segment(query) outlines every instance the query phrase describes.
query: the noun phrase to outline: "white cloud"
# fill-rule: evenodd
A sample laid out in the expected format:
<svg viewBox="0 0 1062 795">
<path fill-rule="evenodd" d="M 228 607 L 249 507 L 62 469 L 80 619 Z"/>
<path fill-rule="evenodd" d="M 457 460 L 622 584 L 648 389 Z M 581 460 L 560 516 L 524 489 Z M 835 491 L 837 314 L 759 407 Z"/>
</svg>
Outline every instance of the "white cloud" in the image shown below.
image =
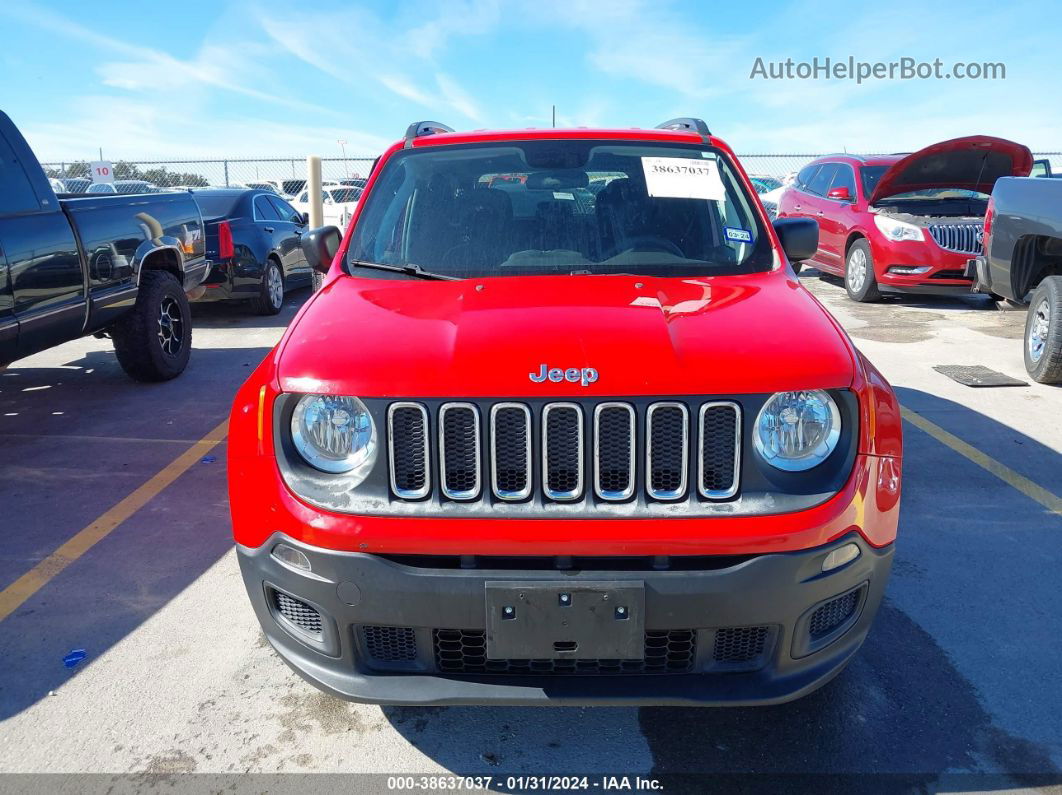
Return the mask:
<svg viewBox="0 0 1062 795">
<path fill-rule="evenodd" d="M 403 76 L 392 74 L 381 74 L 377 78 L 381 84 L 399 96 L 405 98 L 422 105 L 429 105 L 433 104 L 433 100 L 416 86 L 413 82 Z"/>
<path fill-rule="evenodd" d="M 445 103 L 451 108 L 474 122 L 479 123 L 483 121 L 483 113 L 468 93 L 454 80 L 446 74 L 440 73 L 436 75 L 436 81 Z"/>
</svg>

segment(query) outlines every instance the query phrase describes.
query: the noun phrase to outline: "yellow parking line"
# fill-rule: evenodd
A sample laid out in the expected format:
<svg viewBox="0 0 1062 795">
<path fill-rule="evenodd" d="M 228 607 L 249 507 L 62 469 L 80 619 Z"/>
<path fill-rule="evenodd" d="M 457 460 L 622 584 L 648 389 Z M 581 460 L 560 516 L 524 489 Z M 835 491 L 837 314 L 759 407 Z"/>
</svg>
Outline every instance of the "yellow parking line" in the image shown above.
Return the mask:
<svg viewBox="0 0 1062 795">
<path fill-rule="evenodd" d="M 204 455 L 223 441 L 227 433 L 227 420 L 212 430 L 142 485 L 68 540 L 0 593 L 0 622 L 6 618 L 68 566 L 78 559 L 172 483 Z"/>
<path fill-rule="evenodd" d="M 1062 515 L 1062 499 L 1050 491 L 1015 471 L 942 428 L 911 409 L 901 407 L 903 418 L 938 441 L 1002 480 L 1006 483 L 1055 514 Z"/>
</svg>

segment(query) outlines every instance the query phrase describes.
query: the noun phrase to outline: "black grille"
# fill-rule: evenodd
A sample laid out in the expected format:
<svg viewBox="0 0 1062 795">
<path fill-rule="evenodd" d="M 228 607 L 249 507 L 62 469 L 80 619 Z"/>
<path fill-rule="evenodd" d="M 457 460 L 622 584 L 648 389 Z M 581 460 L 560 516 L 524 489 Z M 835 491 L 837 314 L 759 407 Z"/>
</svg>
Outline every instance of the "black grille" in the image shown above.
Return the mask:
<svg viewBox="0 0 1062 795">
<path fill-rule="evenodd" d="M 364 644 L 369 656 L 375 660 L 381 662 L 411 661 L 417 658 L 417 647 L 414 628 L 408 627 L 382 626 L 362 626 L 361 631 Z"/>
<path fill-rule="evenodd" d="M 701 419 L 701 491 L 706 497 L 724 498 L 734 495 L 737 487 L 737 458 L 740 435 L 740 414 L 736 404 L 715 404 L 704 406 Z"/>
<path fill-rule="evenodd" d="M 494 491 L 496 495 L 503 499 L 525 499 L 530 493 L 530 435 L 529 431 L 530 419 L 529 411 L 525 407 L 517 406 L 501 406 L 494 411 L 492 428 L 493 440 Z"/>
<path fill-rule="evenodd" d="M 275 590 L 272 591 L 275 610 L 288 621 L 308 634 L 320 636 L 323 630 L 322 619 L 320 613 L 309 605 L 284 593 Z"/>
<path fill-rule="evenodd" d="M 857 589 L 827 602 L 815 610 L 809 622 L 809 634 L 813 640 L 824 637 L 846 622 L 853 614 L 856 609 L 862 589 Z"/>
<path fill-rule="evenodd" d="M 575 499 L 581 495 L 581 479 L 582 467 L 581 434 L 582 426 L 581 411 L 575 407 L 563 405 L 555 405 L 550 407 L 546 414 L 544 431 L 546 483 L 547 495 L 557 499 Z"/>
<path fill-rule="evenodd" d="M 938 271 L 930 275 L 930 279 L 960 279 L 967 278 L 964 271 L 960 269 L 947 269 Z"/>
<path fill-rule="evenodd" d="M 433 634 L 436 667 L 442 673 L 473 674 L 507 674 L 514 675 L 557 674 L 561 675 L 616 674 L 684 673 L 692 670 L 695 657 L 695 630 L 649 631 L 645 633 L 644 658 L 627 660 L 594 659 L 572 660 L 538 659 L 488 659 L 486 655 L 486 639 L 484 630 L 435 629 Z"/>
<path fill-rule="evenodd" d="M 654 407 L 649 419 L 649 488 L 652 495 L 658 498 L 679 498 L 685 493 L 687 445 L 687 421 L 685 408 L 677 405 L 666 404 Z"/>
<path fill-rule="evenodd" d="M 392 495 L 400 500 L 445 499 L 461 501 L 498 500 L 513 503 L 505 508 L 515 512 L 526 506 L 537 511 L 543 503 L 616 502 L 646 498 L 651 502 L 727 500 L 736 497 L 740 487 L 742 410 L 738 402 L 721 400 L 690 404 L 676 400 L 642 404 L 606 401 L 544 403 L 540 408 L 516 402 L 446 402 L 439 406 L 401 401 L 389 404 L 387 425 Z"/>
<path fill-rule="evenodd" d="M 419 406 L 406 405 L 393 408 L 390 420 L 392 467 L 392 487 L 397 495 L 408 498 L 424 497 L 428 490 L 428 454 L 427 441 L 428 433 L 426 412 Z"/>
<path fill-rule="evenodd" d="M 462 405 L 445 406 L 442 422 L 443 471 L 442 476 L 444 493 L 449 497 L 457 499 L 473 499 L 479 494 L 478 416 L 474 408 Z"/>
<path fill-rule="evenodd" d="M 765 651 L 768 638 L 769 628 L 765 626 L 756 626 L 752 627 L 733 627 L 718 629 L 715 635 L 713 658 L 717 663 L 748 663 L 759 659 Z"/>
<path fill-rule="evenodd" d="M 634 478 L 633 465 L 634 440 L 633 435 L 633 408 L 626 406 L 605 406 L 598 412 L 596 432 L 597 444 L 597 489 L 599 496 L 605 499 L 625 499 L 633 493 Z"/>
</svg>

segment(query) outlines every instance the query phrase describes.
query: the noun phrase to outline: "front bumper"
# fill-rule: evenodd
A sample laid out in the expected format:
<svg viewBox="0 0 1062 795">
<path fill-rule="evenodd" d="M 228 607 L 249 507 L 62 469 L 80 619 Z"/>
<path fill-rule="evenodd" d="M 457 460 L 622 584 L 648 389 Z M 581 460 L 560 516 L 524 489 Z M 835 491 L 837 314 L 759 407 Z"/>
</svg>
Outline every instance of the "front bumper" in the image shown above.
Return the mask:
<svg viewBox="0 0 1062 795">
<path fill-rule="evenodd" d="M 375 555 L 319 549 L 277 534 L 259 548 L 238 546 L 239 563 L 254 609 L 270 643 L 294 670 L 320 689 L 346 699 L 380 704 L 505 704 L 742 705 L 780 703 L 812 692 L 839 672 L 862 644 L 879 606 L 891 566 L 893 547 L 875 548 L 855 532 L 824 546 L 804 551 L 699 560 L 702 565 L 655 570 L 650 566 L 596 562 L 579 569 L 532 568 L 516 568 L 520 560 L 464 560 L 470 568 L 448 567 L 447 558 L 393 559 Z M 446 656 L 457 631 L 477 649 L 487 627 L 485 584 L 526 584 L 562 581 L 576 586 L 606 582 L 644 587 L 645 643 L 675 645 L 685 656 L 667 672 L 612 673 L 607 660 L 590 664 L 593 675 L 566 672 L 541 673 L 528 661 L 510 661 L 504 673 L 487 673 L 473 665 L 455 674 Z M 277 594 L 300 601 L 319 615 L 320 631 L 309 634 L 283 616 Z M 812 636 L 809 625 L 818 608 L 840 596 L 851 609 L 831 628 Z M 303 552 L 313 566 L 310 577 L 270 555 L 279 541 Z M 849 542 L 859 546 L 860 557 L 824 575 L 821 562 L 831 551 Z"/>
<path fill-rule="evenodd" d="M 898 294 L 962 295 L 974 292 L 974 281 L 966 275 L 966 266 L 971 254 L 942 249 L 931 239 L 920 241 L 891 241 L 878 234 L 872 238 L 872 254 L 874 259 L 875 277 L 882 292 Z M 893 266 L 914 267 L 928 267 L 927 272 L 916 274 L 901 274 L 890 271 Z"/>
</svg>

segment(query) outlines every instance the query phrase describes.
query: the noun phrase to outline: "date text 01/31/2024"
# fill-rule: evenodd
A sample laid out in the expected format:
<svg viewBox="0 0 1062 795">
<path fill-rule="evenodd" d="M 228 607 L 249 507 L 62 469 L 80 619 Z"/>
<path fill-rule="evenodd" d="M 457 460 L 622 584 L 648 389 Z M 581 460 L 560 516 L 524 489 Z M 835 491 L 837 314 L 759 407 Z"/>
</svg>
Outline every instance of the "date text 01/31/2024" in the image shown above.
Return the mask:
<svg viewBox="0 0 1062 795">
<path fill-rule="evenodd" d="M 574 791 L 579 790 L 624 791 L 661 791 L 664 785 L 658 779 L 627 775 L 590 777 L 586 776 L 528 775 L 506 776 L 466 776 L 448 775 L 408 776 L 388 776 L 387 789 L 393 791 L 426 791 L 449 790 L 461 791 L 504 790 L 517 792 L 528 791 Z"/>
</svg>

